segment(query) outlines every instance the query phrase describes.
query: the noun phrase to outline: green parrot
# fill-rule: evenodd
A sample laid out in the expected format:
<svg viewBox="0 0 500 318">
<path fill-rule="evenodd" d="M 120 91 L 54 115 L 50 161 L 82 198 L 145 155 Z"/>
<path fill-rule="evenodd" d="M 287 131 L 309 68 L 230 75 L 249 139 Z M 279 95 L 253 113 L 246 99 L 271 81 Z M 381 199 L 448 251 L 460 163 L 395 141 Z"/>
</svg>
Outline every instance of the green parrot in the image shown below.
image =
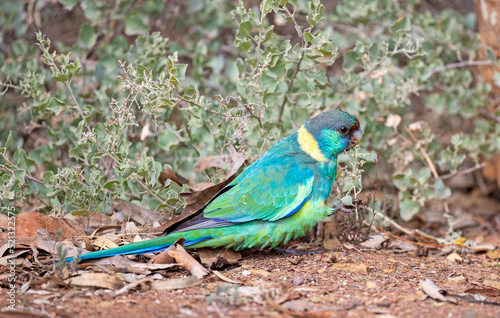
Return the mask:
<svg viewBox="0 0 500 318">
<path fill-rule="evenodd" d="M 158 238 L 126 245 L 111 249 L 88 253 L 80 256 L 82 260 L 106 257 L 115 255 L 151 253 L 166 249 L 181 237 L 185 239 L 185 248 L 222 247 L 237 249 L 274 247 L 291 239 L 302 235 L 334 211 L 326 205 L 337 170 L 337 158 L 340 153 L 353 147 L 361 141 L 362 131 L 358 120 L 346 112 L 338 110 L 331 110 L 322 113 L 309 120 L 295 133 L 278 142 L 213 197 L 202 209 L 179 223 Z M 65 260 L 70 262 L 73 257 Z"/>
</svg>

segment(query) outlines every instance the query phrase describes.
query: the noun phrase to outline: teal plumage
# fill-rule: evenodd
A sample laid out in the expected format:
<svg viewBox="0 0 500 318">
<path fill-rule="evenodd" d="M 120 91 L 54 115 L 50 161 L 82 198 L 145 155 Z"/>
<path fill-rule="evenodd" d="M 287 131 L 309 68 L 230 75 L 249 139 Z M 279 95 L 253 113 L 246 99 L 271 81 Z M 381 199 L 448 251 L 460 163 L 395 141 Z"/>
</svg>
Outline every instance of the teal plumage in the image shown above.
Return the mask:
<svg viewBox="0 0 500 318">
<path fill-rule="evenodd" d="M 165 235 L 154 239 L 81 255 L 82 260 L 125 254 L 139 254 L 160 251 L 166 248 L 182 237 L 186 239 L 185 248 L 212 247 L 222 247 L 238 249 L 256 247 L 260 248 L 277 246 L 303 234 L 317 223 L 331 213 L 332 209 L 325 205 L 336 175 L 337 157 L 342 151 L 350 149 L 361 140 L 362 133 L 358 120 L 344 111 L 332 110 L 320 114 L 304 124 L 296 133 L 281 140 L 271 148 L 210 200 L 201 210 L 170 229 Z"/>
</svg>

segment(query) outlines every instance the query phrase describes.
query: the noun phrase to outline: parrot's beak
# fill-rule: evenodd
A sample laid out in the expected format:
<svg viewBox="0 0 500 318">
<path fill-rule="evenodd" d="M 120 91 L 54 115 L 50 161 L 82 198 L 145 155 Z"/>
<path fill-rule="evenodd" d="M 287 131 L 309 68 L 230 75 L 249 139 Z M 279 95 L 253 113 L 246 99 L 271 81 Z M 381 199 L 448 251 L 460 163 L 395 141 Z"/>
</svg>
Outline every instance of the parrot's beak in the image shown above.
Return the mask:
<svg viewBox="0 0 500 318">
<path fill-rule="evenodd" d="M 351 134 L 350 138 L 345 150 L 349 150 L 351 149 L 361 142 L 363 134 L 363 133 L 362 129 L 358 126 Z"/>
</svg>

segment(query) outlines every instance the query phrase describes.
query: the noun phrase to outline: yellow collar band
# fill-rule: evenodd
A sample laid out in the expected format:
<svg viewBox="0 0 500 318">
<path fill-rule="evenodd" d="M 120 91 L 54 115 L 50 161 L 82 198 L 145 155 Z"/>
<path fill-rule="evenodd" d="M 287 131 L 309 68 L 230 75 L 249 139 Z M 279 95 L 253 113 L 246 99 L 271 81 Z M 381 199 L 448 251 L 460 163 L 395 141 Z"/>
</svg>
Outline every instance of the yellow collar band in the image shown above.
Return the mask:
<svg viewBox="0 0 500 318">
<path fill-rule="evenodd" d="M 318 143 L 311 133 L 303 125 L 298 131 L 298 142 L 302 150 L 307 154 L 317 161 L 322 162 L 326 162 L 327 158 L 323 154 L 320 149 Z"/>
</svg>

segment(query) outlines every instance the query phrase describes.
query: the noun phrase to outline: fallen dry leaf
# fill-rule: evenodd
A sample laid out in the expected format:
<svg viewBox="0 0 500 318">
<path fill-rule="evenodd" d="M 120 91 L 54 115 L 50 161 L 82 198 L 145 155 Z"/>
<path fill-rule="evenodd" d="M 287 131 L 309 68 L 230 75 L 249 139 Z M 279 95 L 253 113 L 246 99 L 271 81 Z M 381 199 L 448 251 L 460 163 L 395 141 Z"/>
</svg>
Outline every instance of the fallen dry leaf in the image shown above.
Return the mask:
<svg viewBox="0 0 500 318">
<path fill-rule="evenodd" d="M 139 286 L 148 282 L 152 281 L 153 279 L 149 277 L 146 277 L 141 279 L 126 285 L 120 289 L 115 292 L 113 296 L 116 297 L 120 295 L 125 294 L 130 291 L 137 288 Z"/>
<path fill-rule="evenodd" d="M 169 255 L 169 251 L 173 250 L 174 248 L 174 244 L 151 258 L 148 262 L 148 263 L 155 264 L 166 264 L 175 263 L 175 258 Z M 175 242 L 183 241 L 182 242 L 181 244 L 183 244 L 185 240 L 184 238 L 180 238 L 180 239 Z"/>
<path fill-rule="evenodd" d="M 114 290 L 122 288 L 124 284 L 123 281 L 116 276 L 102 273 L 84 273 L 82 274 L 65 280 L 65 283 L 71 286 L 94 287 L 101 288 L 105 288 Z"/>
<path fill-rule="evenodd" d="M 130 219 L 142 225 L 163 219 L 165 216 L 158 212 L 153 211 L 149 209 L 141 207 L 135 204 L 125 200 L 119 199 L 115 199 L 112 204 L 113 208 L 120 212 L 126 219 Z"/>
<path fill-rule="evenodd" d="M 203 249 L 198 249 L 198 253 L 200 258 L 201 263 L 207 266 L 212 269 L 220 269 L 227 266 L 231 265 L 235 265 L 239 264 L 239 260 L 241 259 L 241 253 L 237 251 L 231 249 L 219 248 L 201 248 Z"/>
<path fill-rule="evenodd" d="M 337 225 L 338 221 L 335 215 L 329 215 L 324 221 L 322 230 L 323 234 L 323 239 L 332 239 L 338 236 L 339 233 Z"/>
<path fill-rule="evenodd" d="M 496 249 L 496 245 L 490 244 L 481 244 L 474 247 L 468 247 L 468 248 L 473 250 L 477 252 L 483 252 L 492 251 Z"/>
<path fill-rule="evenodd" d="M 147 283 L 151 286 L 151 288 L 158 290 L 174 290 L 187 288 L 197 286 L 201 284 L 204 280 L 194 277 L 196 276 L 189 276 L 189 277 L 177 279 L 173 279 L 157 281 L 151 281 Z"/>
<path fill-rule="evenodd" d="M 90 227 L 91 228 L 97 228 L 103 226 L 109 225 L 113 225 L 115 221 L 114 222 L 113 218 L 105 214 L 96 212 L 97 213 L 91 213 L 90 215 L 86 216 L 75 216 L 71 214 L 69 214 L 65 217 L 73 220 L 78 224 L 79 224 L 84 228 Z"/>
<path fill-rule="evenodd" d="M 80 236 L 84 233 L 80 226 L 77 225 L 74 221 L 69 219 L 52 217 L 38 212 L 24 212 L 16 215 L 16 240 L 36 238 L 38 233 L 38 229 L 43 229 L 47 230 L 51 237 L 55 239 L 57 230 L 61 227 L 62 231 L 59 240 L 71 239 L 73 237 Z M 8 226 L 4 227 L 3 221 L 0 225 L 0 228 L 7 230 Z M 0 240 L 0 244 L 5 243 Z"/>
<path fill-rule="evenodd" d="M 11 245 L 9 244 L 2 244 L 4 245 L 0 246 L 0 257 L 2 257 L 7 250 L 11 248 Z"/>
<path fill-rule="evenodd" d="M 168 264 L 155 264 L 136 262 L 122 255 L 115 255 L 115 256 L 94 260 L 88 260 L 83 263 L 81 263 L 82 267 L 94 266 L 98 266 L 100 268 L 107 268 L 115 272 L 119 272 L 141 274 L 149 274 L 155 270 L 162 270 L 175 267 L 180 267 L 181 265 L 176 263 Z"/>
<path fill-rule="evenodd" d="M 473 294 L 477 294 L 484 295 L 490 297 L 500 297 L 500 291 L 499 289 L 491 288 L 471 288 L 466 290 L 465 289 L 465 293 Z"/>
<path fill-rule="evenodd" d="M 185 268 L 191 272 L 194 277 L 200 279 L 207 275 L 210 272 L 206 269 L 199 263 L 188 253 L 186 251 L 183 246 L 183 241 L 178 240 L 177 242 L 172 245 L 172 249 L 167 252 L 169 256 L 173 257 L 177 263 L 182 265 Z"/>
<path fill-rule="evenodd" d="M 166 166 L 164 171 L 160 173 L 159 180 L 159 182 L 163 185 L 165 185 L 166 180 L 168 180 L 168 179 L 174 182 L 178 185 L 181 186 L 188 181 L 186 180 L 179 180 L 182 179 L 178 177 L 170 166 Z"/>
<path fill-rule="evenodd" d="M 2 266 L 6 266 L 9 264 L 10 264 L 8 260 L 12 258 L 15 258 L 16 260 L 16 264 L 17 266 L 17 261 L 20 261 L 22 264 L 22 260 L 18 259 L 19 256 L 30 251 L 29 249 L 25 249 L 27 250 L 22 250 L 17 252 L 13 254 L 7 254 L 7 255 L 0 258 L 0 265 Z"/>
<path fill-rule="evenodd" d="M 423 292 L 430 297 L 436 300 L 453 303 L 455 304 L 458 302 L 455 298 L 443 295 L 443 290 L 438 287 L 438 286 L 434 284 L 434 282 L 427 278 L 425 279 L 427 280 L 420 280 L 420 285 L 422 289 Z"/>
<path fill-rule="evenodd" d="M 237 152 L 235 148 L 232 145 L 227 148 L 230 155 L 225 155 L 211 156 L 200 158 L 195 165 L 195 173 L 199 173 L 203 171 L 208 168 L 214 167 L 215 168 L 224 168 L 228 166 L 231 167 L 229 171 L 228 176 L 235 174 L 243 164 L 245 160 L 245 156 L 241 153 Z"/>
<path fill-rule="evenodd" d="M 382 247 L 382 243 L 383 243 L 389 239 L 389 238 L 387 235 L 383 234 L 379 234 L 375 235 L 371 235 L 365 242 L 360 243 L 361 246 L 369 248 L 379 249 Z"/>
<path fill-rule="evenodd" d="M 184 246 L 185 239 L 184 238 L 180 238 L 173 243 L 175 244 L 173 244 L 166 249 L 164 250 L 160 253 L 151 258 L 148 262 L 148 263 L 159 264 L 166 264 L 175 263 L 175 258 L 171 256 L 170 256 L 169 252 L 175 250 L 176 248 L 176 244 L 180 244 L 180 245 Z"/>
<path fill-rule="evenodd" d="M 296 300 L 302 297 L 302 294 L 300 293 L 286 293 L 281 296 L 275 299 L 275 302 L 279 304 L 281 304 L 287 301 L 294 300 Z"/>
<path fill-rule="evenodd" d="M 32 246 L 36 248 L 37 250 L 41 250 L 53 255 L 57 255 L 57 245 L 58 243 L 62 245 L 62 249 L 66 251 L 67 256 L 72 256 L 77 255 L 79 249 L 71 243 L 67 245 L 67 241 L 59 242 L 54 241 L 56 240 L 51 239 L 51 236 L 46 229 L 40 229 L 37 231 L 38 235 L 36 241 L 33 241 Z"/>
<path fill-rule="evenodd" d="M 500 290 L 500 282 L 491 280 L 484 280 L 483 283 L 484 286 L 495 288 Z"/>
<path fill-rule="evenodd" d="M 495 250 L 487 252 L 487 254 L 486 254 L 490 259 L 494 259 L 495 260 L 500 259 L 500 250 Z"/>
<path fill-rule="evenodd" d="M 108 232 L 109 231 L 114 233 L 117 230 L 121 230 L 122 226 L 120 225 L 105 225 L 107 226 L 102 226 L 93 231 L 91 235 L 90 236 L 91 239 L 95 237 L 98 233 L 104 232 Z"/>
<path fill-rule="evenodd" d="M 340 249 L 342 245 L 338 239 L 336 238 L 332 239 L 324 240 L 323 243 L 323 247 L 328 250 L 331 250 Z"/>
<path fill-rule="evenodd" d="M 306 314 L 302 312 L 298 312 L 284 307 L 276 302 L 274 300 L 269 294 L 266 294 L 266 299 L 269 304 L 276 310 L 285 314 L 288 315 L 296 317 L 306 317 Z"/>
<path fill-rule="evenodd" d="M 226 282 L 236 284 L 242 284 L 242 282 L 235 280 L 232 279 L 224 275 L 218 271 L 216 270 L 212 270 L 212 274 L 213 272 L 217 277 Z"/>
<path fill-rule="evenodd" d="M 117 244 L 106 237 L 102 236 L 98 236 L 93 242 L 93 245 L 96 247 L 103 249 L 109 249 L 118 247 L 118 244 Z"/>
</svg>

